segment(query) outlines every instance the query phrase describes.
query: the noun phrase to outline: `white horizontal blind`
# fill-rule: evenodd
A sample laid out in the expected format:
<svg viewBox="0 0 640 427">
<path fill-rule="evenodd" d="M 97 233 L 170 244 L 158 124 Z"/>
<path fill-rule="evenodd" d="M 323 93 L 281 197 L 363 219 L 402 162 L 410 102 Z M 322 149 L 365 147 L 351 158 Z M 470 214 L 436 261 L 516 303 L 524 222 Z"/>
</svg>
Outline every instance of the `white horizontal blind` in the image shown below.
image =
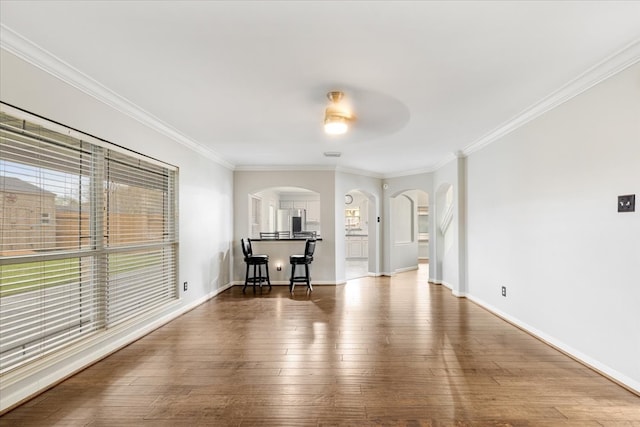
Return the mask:
<svg viewBox="0 0 640 427">
<path fill-rule="evenodd" d="M 108 276 L 107 315 L 107 326 L 111 327 L 120 322 L 147 310 L 152 309 L 176 298 L 176 283 L 167 281 L 167 277 L 175 277 L 175 250 L 171 247 L 160 247 L 140 250 L 131 250 L 110 254 L 108 258 L 109 272 Z"/>
<path fill-rule="evenodd" d="M 0 135 L 2 143 L 0 147 L 0 190 L 3 196 L 0 205 L 2 212 L 1 226 L 3 231 L 0 246 L 0 255 L 8 255 L 60 249 L 76 250 L 89 247 L 89 219 L 90 199 L 89 186 L 91 159 L 91 145 L 77 140 L 71 140 L 39 126 L 15 119 L 3 114 Z"/>
<path fill-rule="evenodd" d="M 176 270 L 177 254 L 175 171 L 154 161 L 146 161 L 138 155 L 129 155 L 104 148 L 105 143 L 96 144 L 79 139 L 76 132 L 62 133 L 59 125 L 49 127 L 40 117 L 31 121 L 28 114 L 1 104 L 0 117 L 0 375 L 95 335 L 125 320 L 135 321 L 137 316 L 177 298 Z"/>
<path fill-rule="evenodd" d="M 97 291 L 94 273 L 95 257 L 75 257 L 56 260 L 47 260 L 6 265 L 2 266 L 2 279 L 0 322 L 2 326 L 0 352 L 0 372 L 4 372 L 14 367 L 44 356 L 66 345 L 77 341 L 95 332 L 99 327 L 100 296 Z"/>
<path fill-rule="evenodd" d="M 175 282 L 166 280 L 176 276 L 176 256 L 174 244 L 176 238 L 172 197 L 175 191 L 173 181 L 170 177 L 171 171 L 142 160 L 128 157 L 120 153 L 108 150 L 105 165 L 105 198 L 106 210 L 104 244 L 108 256 L 107 317 L 107 326 L 112 326 L 143 311 L 154 308 L 178 297 Z"/>
</svg>

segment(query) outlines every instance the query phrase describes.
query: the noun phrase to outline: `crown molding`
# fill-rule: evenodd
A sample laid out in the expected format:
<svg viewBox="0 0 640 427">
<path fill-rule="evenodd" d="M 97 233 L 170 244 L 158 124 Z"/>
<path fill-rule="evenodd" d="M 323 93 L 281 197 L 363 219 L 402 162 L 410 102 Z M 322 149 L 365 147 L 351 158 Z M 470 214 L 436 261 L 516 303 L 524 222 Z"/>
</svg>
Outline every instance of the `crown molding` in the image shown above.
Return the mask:
<svg viewBox="0 0 640 427">
<path fill-rule="evenodd" d="M 618 73 L 640 61 L 640 39 L 637 39 L 606 58 L 572 80 L 550 95 L 526 109 L 516 116 L 464 148 L 461 152 L 466 156 L 507 135 L 530 121 L 555 108 Z"/>
<path fill-rule="evenodd" d="M 352 174 L 360 176 L 368 177 L 372 178 L 383 179 L 384 175 L 380 173 L 374 172 L 369 170 L 365 170 L 354 168 L 350 168 L 341 166 L 337 166 L 336 169 L 337 172 Z"/>
<path fill-rule="evenodd" d="M 336 166 L 318 165 L 236 165 L 234 171 L 272 171 L 276 172 L 279 171 L 336 171 Z"/>
<path fill-rule="evenodd" d="M 427 173 L 434 173 L 454 160 L 466 157 L 466 154 L 462 151 L 458 150 L 458 151 L 448 153 L 442 157 L 440 161 L 428 167 L 419 169 L 414 169 L 396 173 L 386 174 L 382 178 L 395 178 L 399 177 L 417 175 Z"/>
<path fill-rule="evenodd" d="M 432 173 L 440 167 L 440 162 L 436 165 L 423 168 L 415 169 L 408 170 L 399 172 L 386 173 L 381 176 L 381 178 L 386 179 L 397 178 L 401 177 L 417 175 L 427 173 Z"/>
<path fill-rule="evenodd" d="M 225 160 L 211 149 L 191 139 L 174 128 L 130 101 L 114 92 L 74 67 L 4 25 L 0 23 L 0 48 L 7 51 L 99 101 L 128 116 L 148 127 L 191 149 L 226 168 L 233 170 L 235 165 Z"/>
<path fill-rule="evenodd" d="M 360 176 L 382 179 L 384 175 L 370 171 L 333 165 L 236 165 L 235 171 L 281 172 L 284 171 L 330 171 L 354 174 Z"/>
</svg>

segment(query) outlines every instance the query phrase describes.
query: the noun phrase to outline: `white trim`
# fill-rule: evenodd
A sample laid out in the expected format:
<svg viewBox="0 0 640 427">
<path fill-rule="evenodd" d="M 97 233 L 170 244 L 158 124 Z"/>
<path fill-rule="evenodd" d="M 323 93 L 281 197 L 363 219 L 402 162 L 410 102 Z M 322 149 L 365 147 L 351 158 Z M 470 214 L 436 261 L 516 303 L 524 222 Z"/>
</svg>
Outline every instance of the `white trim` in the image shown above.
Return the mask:
<svg viewBox="0 0 640 427">
<path fill-rule="evenodd" d="M 489 304 L 482 300 L 471 295 L 466 295 L 467 298 L 493 314 L 515 325 L 548 344 L 559 349 L 593 369 L 609 377 L 640 394 L 640 382 L 626 376 L 614 369 L 573 348 L 555 337 L 547 334 Z"/>
<path fill-rule="evenodd" d="M 466 154 L 462 151 L 459 150 L 454 152 L 448 153 L 438 162 L 431 166 L 423 168 L 409 170 L 400 172 L 396 172 L 388 174 L 383 174 L 382 178 L 385 179 L 390 178 L 394 178 L 406 176 L 411 176 L 426 173 L 431 173 L 436 171 L 452 161 L 462 157 L 466 157 Z"/>
<path fill-rule="evenodd" d="M 236 165 L 234 169 L 236 171 L 334 171 L 336 170 L 335 166 L 319 165 Z"/>
<path fill-rule="evenodd" d="M 417 265 L 414 266 L 406 267 L 399 268 L 395 270 L 395 273 L 401 273 L 411 271 L 418 270 L 419 266 Z"/>
<path fill-rule="evenodd" d="M 637 39 L 595 65 L 548 96 L 534 104 L 500 126 L 467 146 L 462 151 L 463 155 L 468 155 L 482 148 L 516 130 L 530 121 L 555 108 L 612 76 L 640 61 L 640 39 Z"/>
<path fill-rule="evenodd" d="M 379 178 L 386 179 L 391 178 L 395 178 L 407 176 L 412 176 L 427 173 L 432 173 L 438 169 L 442 166 L 442 162 L 439 162 L 434 165 L 422 168 L 413 169 L 404 171 L 395 172 L 382 174 Z M 446 163 L 450 161 L 447 157 Z"/>
<path fill-rule="evenodd" d="M 338 172 L 346 173 L 355 175 L 368 177 L 381 179 L 384 178 L 384 174 L 379 173 L 360 169 L 343 167 L 338 165 L 335 169 Z"/>
<path fill-rule="evenodd" d="M 231 287 L 230 283 L 181 307 L 140 327 L 136 327 L 141 321 L 126 323 L 103 334 L 97 334 L 95 338 L 82 345 L 75 346 L 52 357 L 26 366 L 22 369 L 7 373 L 2 378 L 2 388 L 0 394 L 0 412 L 5 410 L 31 398 L 58 383 L 148 334 L 207 301 Z M 85 351 L 91 351 L 71 363 L 67 363 L 55 371 L 45 376 L 38 375 L 47 369 L 54 368 L 56 364 L 63 363 L 75 354 L 80 354 Z M 8 391 L 8 387 L 25 381 L 25 385 L 14 390 Z M 116 336 L 126 328 L 133 328 L 133 330 L 120 337 Z M 117 337 L 115 341 L 106 344 L 103 342 L 113 337 Z M 179 304 L 179 301 L 168 306 Z M 37 376 L 37 380 L 31 379 Z"/>
<path fill-rule="evenodd" d="M 441 280 L 439 284 L 447 288 L 453 292 L 454 286 L 449 283 Z"/>
<path fill-rule="evenodd" d="M 234 165 L 225 160 L 213 150 L 193 140 L 168 124 L 159 119 L 127 99 L 109 89 L 100 83 L 44 49 L 15 32 L 3 24 L 0 24 L 0 47 L 99 101 L 130 117 L 139 122 L 227 168 L 233 170 Z"/>
<path fill-rule="evenodd" d="M 352 174 L 374 178 L 382 179 L 384 175 L 379 173 L 365 170 L 331 165 L 236 165 L 235 171 L 295 171 L 331 171 Z"/>
<path fill-rule="evenodd" d="M 444 213 L 442 217 L 439 227 L 442 234 L 445 235 L 447 230 L 452 222 L 453 218 L 453 203 L 449 205 L 447 209 Z"/>
</svg>

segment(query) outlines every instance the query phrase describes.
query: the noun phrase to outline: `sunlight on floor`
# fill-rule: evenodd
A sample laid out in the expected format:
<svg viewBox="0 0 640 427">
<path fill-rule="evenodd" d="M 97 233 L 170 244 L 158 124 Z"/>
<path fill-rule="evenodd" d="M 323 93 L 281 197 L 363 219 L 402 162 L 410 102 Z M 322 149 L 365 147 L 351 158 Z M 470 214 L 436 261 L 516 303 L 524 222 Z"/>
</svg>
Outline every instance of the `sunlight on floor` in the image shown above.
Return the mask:
<svg viewBox="0 0 640 427">
<path fill-rule="evenodd" d="M 345 263 L 345 276 L 347 280 L 368 276 L 368 259 L 347 259 Z"/>
<path fill-rule="evenodd" d="M 350 280 L 358 278 L 365 277 L 369 275 L 368 266 L 368 259 L 347 259 L 345 262 L 345 276 L 347 280 Z M 419 272 L 421 276 L 424 275 L 428 278 L 429 272 L 429 265 L 428 260 L 424 259 L 420 259 L 418 266 Z"/>
</svg>

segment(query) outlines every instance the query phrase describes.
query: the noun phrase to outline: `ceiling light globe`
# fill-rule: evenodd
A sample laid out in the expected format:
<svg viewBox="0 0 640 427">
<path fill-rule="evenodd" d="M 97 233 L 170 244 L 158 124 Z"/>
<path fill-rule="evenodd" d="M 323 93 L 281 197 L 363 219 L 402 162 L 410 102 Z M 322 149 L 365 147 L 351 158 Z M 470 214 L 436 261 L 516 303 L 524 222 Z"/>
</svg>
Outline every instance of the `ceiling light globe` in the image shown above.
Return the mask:
<svg viewBox="0 0 640 427">
<path fill-rule="evenodd" d="M 343 120 L 338 119 L 329 120 L 325 121 L 324 128 L 326 134 L 333 135 L 338 135 L 346 133 L 348 129 L 348 124 Z"/>
</svg>

